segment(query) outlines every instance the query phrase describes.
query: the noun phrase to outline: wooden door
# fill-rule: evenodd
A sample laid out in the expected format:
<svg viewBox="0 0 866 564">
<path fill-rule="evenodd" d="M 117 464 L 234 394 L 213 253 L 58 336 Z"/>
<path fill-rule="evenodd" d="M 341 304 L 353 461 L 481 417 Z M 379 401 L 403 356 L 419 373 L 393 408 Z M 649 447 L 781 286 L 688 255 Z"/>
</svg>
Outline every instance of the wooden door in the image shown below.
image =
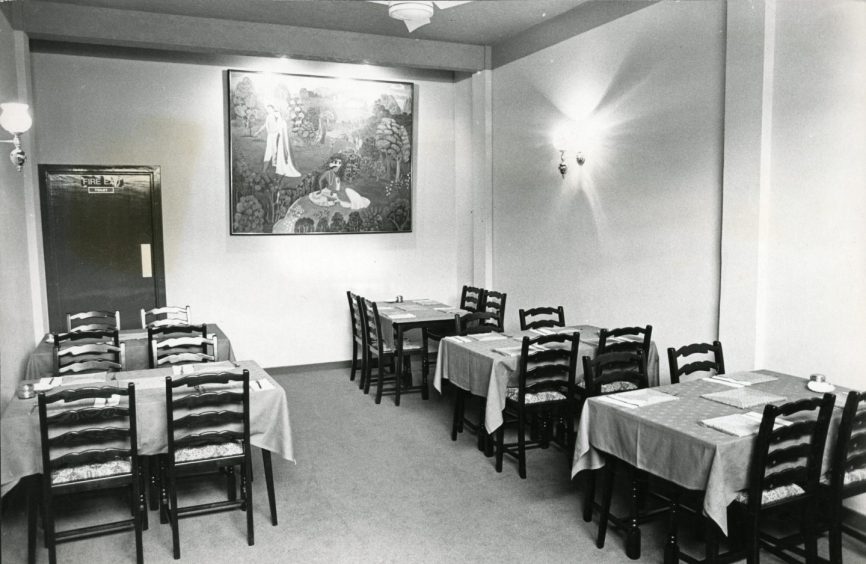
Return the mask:
<svg viewBox="0 0 866 564">
<path fill-rule="evenodd" d="M 40 165 L 39 170 L 50 331 L 65 331 L 66 313 L 96 310 L 120 311 L 121 328 L 140 327 L 140 310 L 165 305 L 165 286 L 163 262 L 159 167 L 109 167 L 66 165 Z"/>
</svg>

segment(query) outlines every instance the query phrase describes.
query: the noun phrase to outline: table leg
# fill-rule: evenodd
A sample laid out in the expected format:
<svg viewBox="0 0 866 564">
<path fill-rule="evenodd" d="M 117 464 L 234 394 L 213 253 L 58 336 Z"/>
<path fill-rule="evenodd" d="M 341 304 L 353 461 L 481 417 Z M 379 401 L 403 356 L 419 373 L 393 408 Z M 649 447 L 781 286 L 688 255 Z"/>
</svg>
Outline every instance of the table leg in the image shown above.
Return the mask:
<svg viewBox="0 0 866 564">
<path fill-rule="evenodd" d="M 680 493 L 678 490 L 672 495 L 669 507 L 669 531 L 667 543 L 664 552 L 664 564 L 675 564 L 679 562 L 678 531 L 678 512 L 680 504 Z"/>
<path fill-rule="evenodd" d="M 397 365 L 395 368 L 395 405 L 399 407 L 400 403 L 402 385 L 404 361 L 403 342 L 403 331 L 401 326 L 397 325 L 396 329 L 395 344 L 395 349 L 397 361 Z"/>
<path fill-rule="evenodd" d="M 629 558 L 635 560 L 640 558 L 641 548 L 641 534 L 639 524 L 640 490 L 639 481 L 636 476 L 637 470 L 630 467 L 629 475 L 631 486 L 631 502 L 629 518 L 627 524 L 626 547 L 626 553 Z"/>
</svg>

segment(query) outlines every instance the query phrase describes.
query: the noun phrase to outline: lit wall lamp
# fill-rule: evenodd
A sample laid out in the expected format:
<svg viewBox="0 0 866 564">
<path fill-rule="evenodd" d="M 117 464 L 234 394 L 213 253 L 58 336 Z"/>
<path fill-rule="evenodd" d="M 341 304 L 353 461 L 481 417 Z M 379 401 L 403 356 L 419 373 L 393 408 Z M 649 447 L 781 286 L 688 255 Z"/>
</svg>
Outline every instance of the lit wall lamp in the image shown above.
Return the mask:
<svg viewBox="0 0 866 564">
<path fill-rule="evenodd" d="M 566 162 L 565 156 L 566 150 L 559 150 L 560 154 L 560 162 L 558 165 L 558 169 L 564 180 L 568 170 L 568 166 Z M 582 166 L 586 161 L 586 159 L 583 153 L 578 151 L 575 159 L 578 165 Z"/>
<path fill-rule="evenodd" d="M 21 103 L 4 103 L 0 105 L 0 127 L 7 131 L 13 135 L 13 139 L 9 140 L 0 140 L 0 142 L 8 143 L 12 143 L 14 147 L 10 154 L 10 160 L 16 166 L 18 171 L 21 171 L 26 159 L 26 155 L 20 146 L 20 135 L 29 130 L 32 125 L 32 120 L 28 111 L 29 105 Z"/>
</svg>

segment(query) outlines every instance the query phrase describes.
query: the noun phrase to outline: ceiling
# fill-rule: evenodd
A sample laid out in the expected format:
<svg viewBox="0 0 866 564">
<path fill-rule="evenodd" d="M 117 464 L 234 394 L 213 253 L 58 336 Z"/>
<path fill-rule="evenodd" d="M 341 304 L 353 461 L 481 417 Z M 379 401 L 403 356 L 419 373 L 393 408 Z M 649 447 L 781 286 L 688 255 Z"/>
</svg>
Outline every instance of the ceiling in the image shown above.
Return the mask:
<svg viewBox="0 0 866 564">
<path fill-rule="evenodd" d="M 174 15 L 274 24 L 379 35 L 481 45 L 493 45 L 506 40 L 575 8 L 587 0 L 478 0 L 444 10 L 436 9 L 431 22 L 410 34 L 403 23 L 388 17 L 386 6 L 361 0 L 53 0 L 59 3 Z"/>
</svg>

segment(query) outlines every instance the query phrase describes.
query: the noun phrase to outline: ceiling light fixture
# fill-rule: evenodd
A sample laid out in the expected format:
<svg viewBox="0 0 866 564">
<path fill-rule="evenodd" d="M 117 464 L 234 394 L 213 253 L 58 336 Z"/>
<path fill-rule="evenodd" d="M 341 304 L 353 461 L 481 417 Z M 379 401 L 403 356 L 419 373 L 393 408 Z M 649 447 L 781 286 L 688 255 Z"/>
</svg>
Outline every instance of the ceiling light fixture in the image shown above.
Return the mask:
<svg viewBox="0 0 866 564">
<path fill-rule="evenodd" d="M 434 13 L 434 5 L 440 9 L 445 9 L 468 3 L 468 1 L 432 1 L 410 0 L 396 0 L 390 1 L 370 0 L 371 2 L 388 6 L 388 15 L 392 18 L 403 21 L 410 33 L 421 26 L 429 24 Z"/>
</svg>

